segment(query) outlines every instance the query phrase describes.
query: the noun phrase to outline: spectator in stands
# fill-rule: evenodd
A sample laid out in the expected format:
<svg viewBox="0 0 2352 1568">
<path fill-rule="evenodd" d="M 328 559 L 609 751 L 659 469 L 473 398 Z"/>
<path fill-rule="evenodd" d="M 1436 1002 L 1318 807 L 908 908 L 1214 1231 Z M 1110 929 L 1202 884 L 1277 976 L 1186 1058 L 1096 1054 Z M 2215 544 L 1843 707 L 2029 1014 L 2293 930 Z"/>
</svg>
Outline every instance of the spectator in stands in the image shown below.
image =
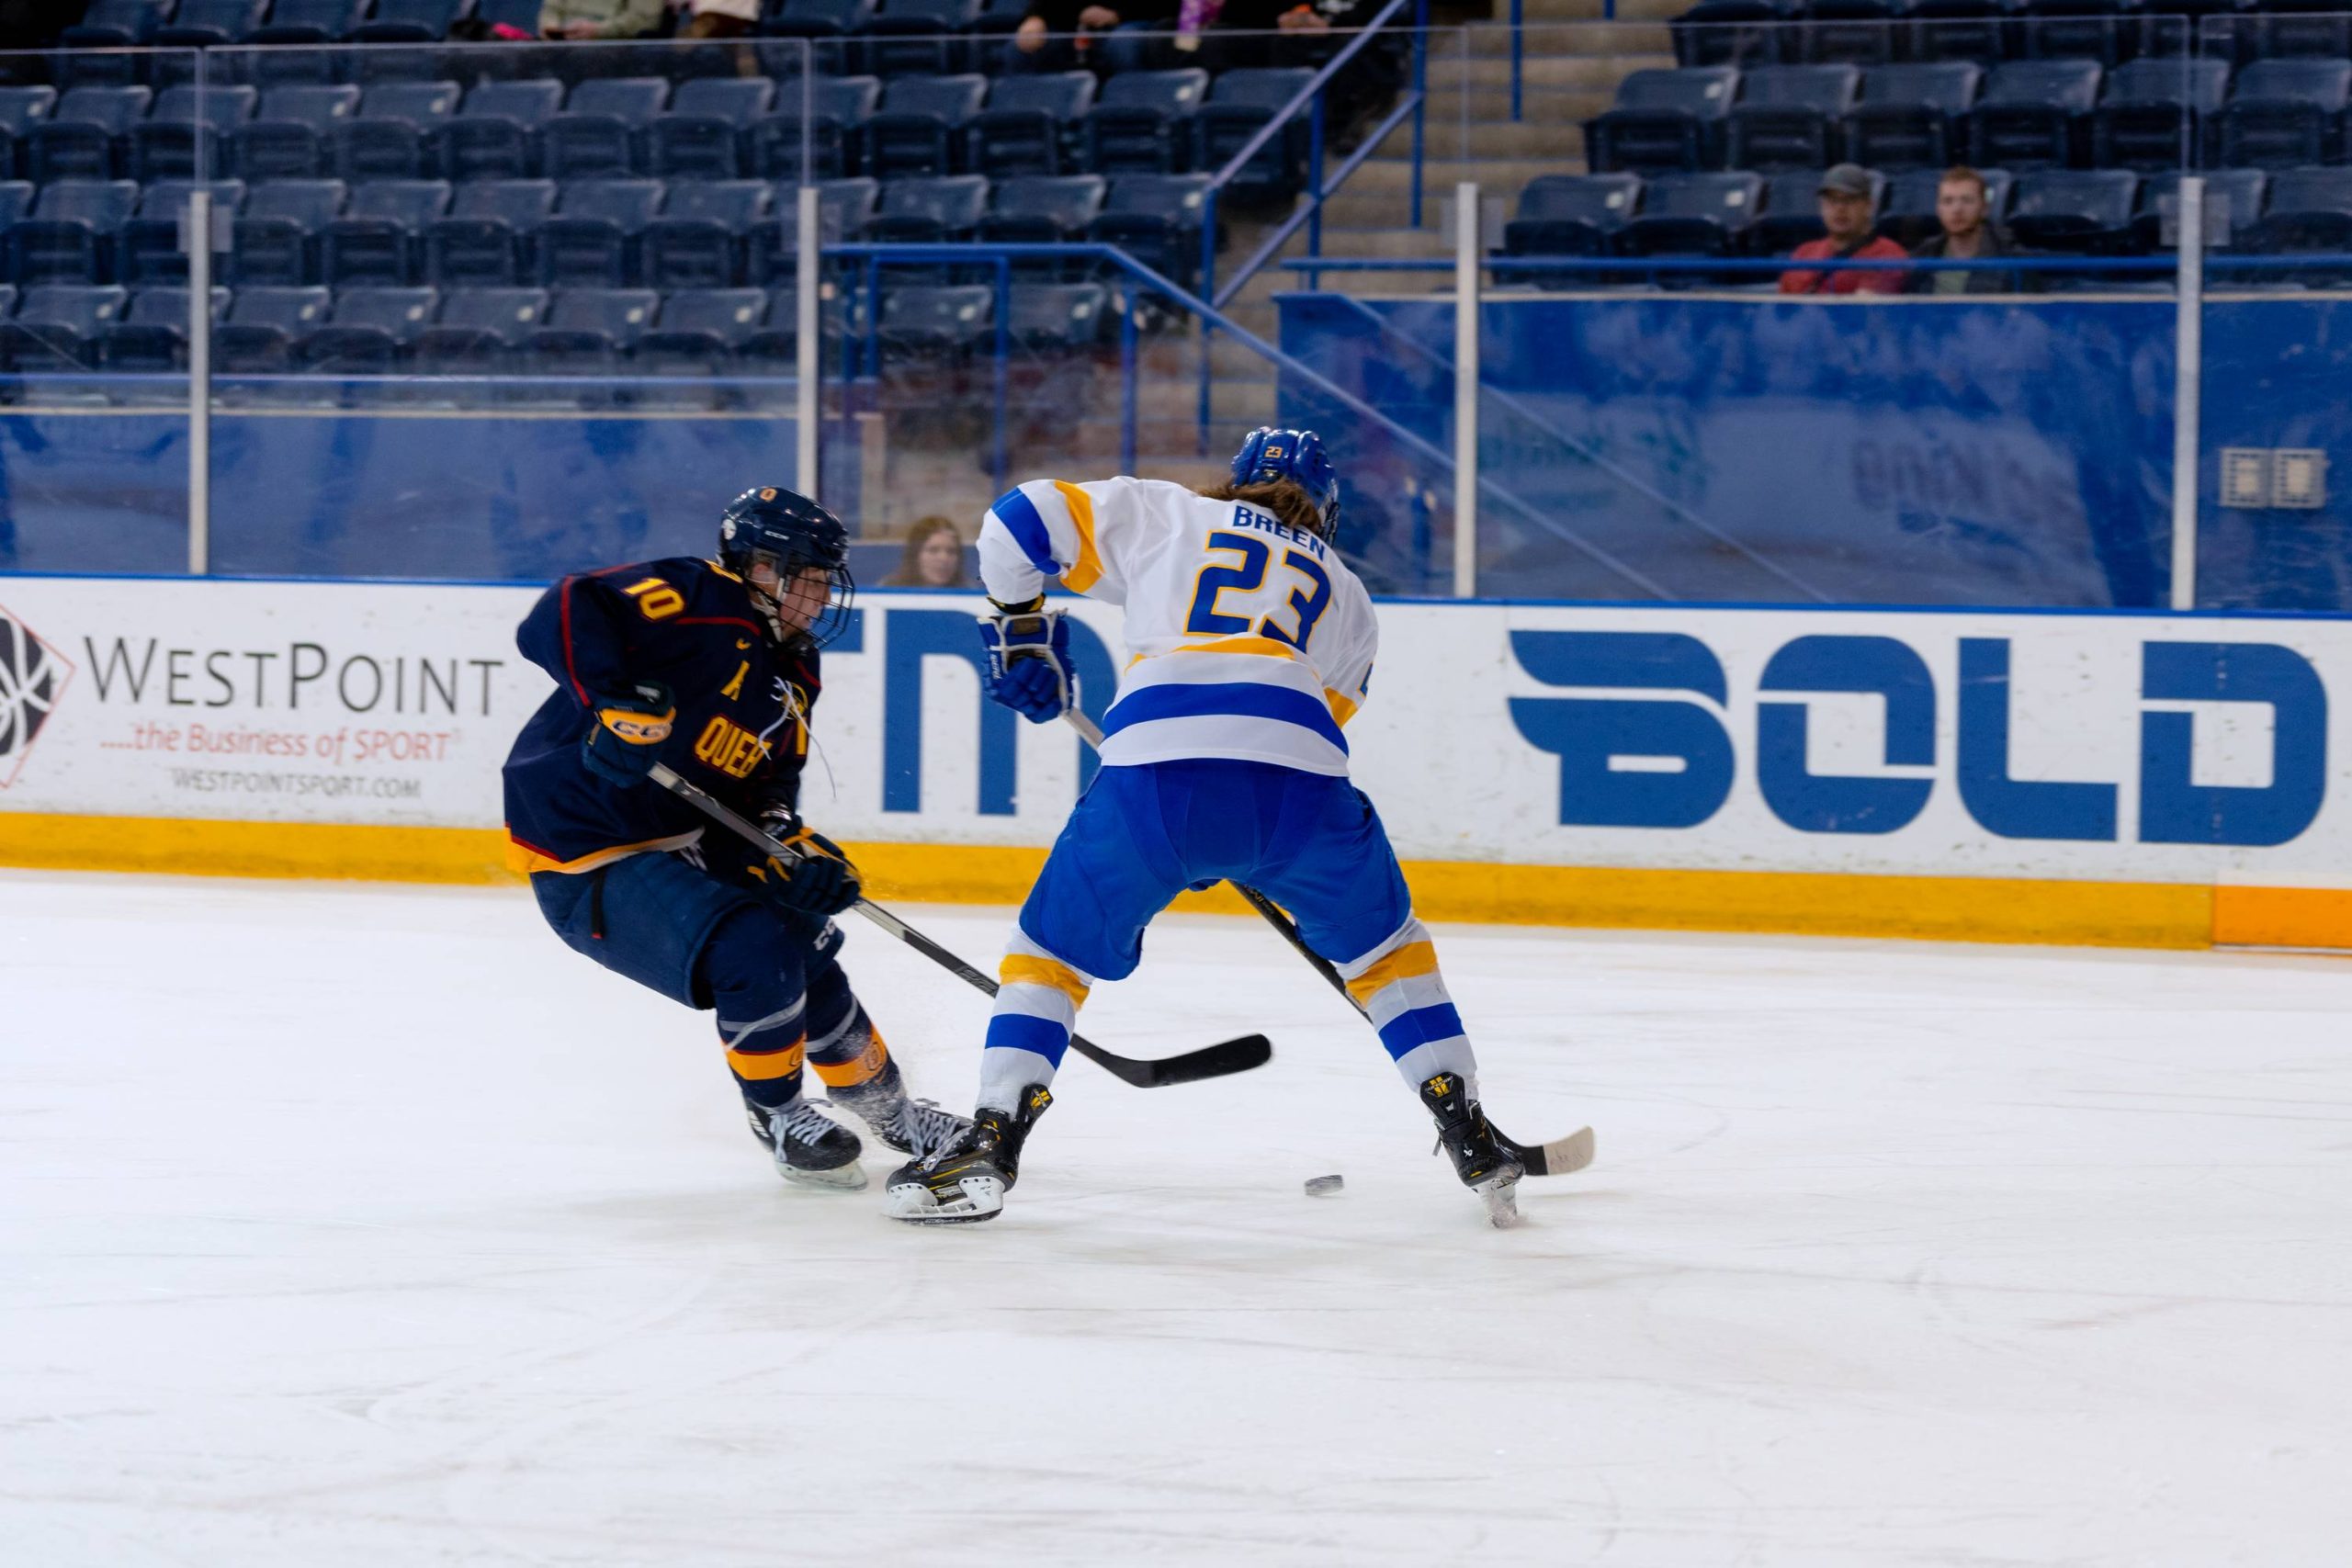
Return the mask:
<svg viewBox="0 0 2352 1568">
<path fill-rule="evenodd" d="M 1132 24 L 1163 24 L 1175 19 L 1179 0 L 1122 0 L 1114 6 L 1090 0 L 1032 0 L 1013 39 L 1015 52 L 1006 58 L 1010 69 L 1049 71 L 1085 67 L 1113 70 L 1133 68 L 1145 62 L 1140 49 L 1119 50 L 1114 44 L 1097 52 L 1093 35 L 1109 33 Z"/>
<path fill-rule="evenodd" d="M 1987 186 L 1982 175 L 1970 167 L 1957 166 L 1944 172 L 1938 188 L 1937 214 L 1941 231 L 1911 253 L 1915 258 L 1987 259 L 2015 254 L 2015 248 L 2005 231 L 1988 218 Z M 2013 292 L 2021 287 L 2018 273 L 2006 270 L 1922 270 L 1905 275 L 1906 292 L 1956 295 Z"/>
<path fill-rule="evenodd" d="M 667 0 L 669 9 L 679 15 L 673 29 L 677 37 L 699 39 L 736 38 L 751 33 L 760 14 L 760 0 Z"/>
<path fill-rule="evenodd" d="M 663 23 L 665 7 L 662 0 L 545 0 L 539 15 L 539 30 L 544 39 L 574 40 L 634 39 L 656 33 Z"/>
<path fill-rule="evenodd" d="M 1905 260 L 1908 254 L 1900 244 L 1874 235 L 1874 191 L 1870 174 L 1857 164 L 1842 163 L 1826 171 L 1816 193 L 1826 238 L 1800 244 L 1792 254 L 1792 260 Z M 1791 270 L 1781 275 L 1779 288 L 1782 294 L 1895 294 L 1904 290 L 1904 274 L 1896 271 L 1822 271 Z"/>
<path fill-rule="evenodd" d="M 908 536 L 899 568 L 882 581 L 881 586 L 967 589 L 972 586 L 966 575 L 966 550 L 956 524 L 944 515 L 931 515 L 917 521 Z"/>
<path fill-rule="evenodd" d="M 1239 67 L 1323 67 L 1379 14 L 1386 0 L 1227 0 L 1204 6 L 1213 47 L 1203 62 L 1216 72 Z M 1335 148 L 1351 151 L 1374 118 L 1393 102 L 1403 83 L 1401 30 L 1393 44 L 1385 34 L 1360 51 L 1331 84 L 1327 113 Z"/>
</svg>

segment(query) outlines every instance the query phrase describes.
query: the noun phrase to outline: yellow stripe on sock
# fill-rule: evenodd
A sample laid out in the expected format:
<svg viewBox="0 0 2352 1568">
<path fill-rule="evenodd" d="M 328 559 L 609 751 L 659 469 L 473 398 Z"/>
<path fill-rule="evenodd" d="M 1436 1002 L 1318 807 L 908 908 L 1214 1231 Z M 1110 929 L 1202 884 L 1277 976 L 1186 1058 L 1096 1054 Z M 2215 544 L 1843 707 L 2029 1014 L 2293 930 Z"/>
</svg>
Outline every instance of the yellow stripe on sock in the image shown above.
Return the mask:
<svg viewBox="0 0 2352 1568">
<path fill-rule="evenodd" d="M 864 1084 L 877 1077 L 889 1064 L 889 1055 L 883 1039 L 876 1033 L 865 1052 L 854 1059 L 846 1062 L 813 1061 L 809 1064 L 818 1077 L 830 1088 L 850 1088 Z"/>
<path fill-rule="evenodd" d="M 729 1067 L 741 1078 L 751 1081 L 769 1081 L 793 1075 L 802 1068 L 805 1056 L 805 1038 L 794 1040 L 790 1046 L 779 1051 L 764 1053 L 748 1053 L 730 1048 L 726 1053 Z"/>
<path fill-rule="evenodd" d="M 1071 968 L 1057 961 L 1027 954 L 1009 954 L 1001 962 L 999 978 L 1001 984 L 1029 983 L 1050 987 L 1068 996 L 1074 1006 L 1082 1006 L 1091 988 Z"/>
<path fill-rule="evenodd" d="M 1367 1003 L 1374 994 L 1389 985 L 1400 980 L 1435 973 L 1439 967 L 1432 942 L 1424 940 L 1403 945 L 1382 957 L 1360 976 L 1347 982 L 1349 992 L 1360 1005 Z"/>
</svg>

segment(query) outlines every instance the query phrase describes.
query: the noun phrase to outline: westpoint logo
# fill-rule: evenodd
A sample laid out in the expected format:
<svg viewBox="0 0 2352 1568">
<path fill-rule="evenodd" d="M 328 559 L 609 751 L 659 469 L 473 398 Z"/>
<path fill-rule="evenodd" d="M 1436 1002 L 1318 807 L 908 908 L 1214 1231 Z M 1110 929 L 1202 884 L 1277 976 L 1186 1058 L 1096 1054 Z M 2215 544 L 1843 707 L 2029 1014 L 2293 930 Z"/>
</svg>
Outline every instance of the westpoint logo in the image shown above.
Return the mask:
<svg viewBox="0 0 2352 1568">
<path fill-rule="evenodd" d="M 30 749 L 73 674 L 73 666 L 7 610 L 0 606 L 0 790 L 13 785 Z"/>
</svg>

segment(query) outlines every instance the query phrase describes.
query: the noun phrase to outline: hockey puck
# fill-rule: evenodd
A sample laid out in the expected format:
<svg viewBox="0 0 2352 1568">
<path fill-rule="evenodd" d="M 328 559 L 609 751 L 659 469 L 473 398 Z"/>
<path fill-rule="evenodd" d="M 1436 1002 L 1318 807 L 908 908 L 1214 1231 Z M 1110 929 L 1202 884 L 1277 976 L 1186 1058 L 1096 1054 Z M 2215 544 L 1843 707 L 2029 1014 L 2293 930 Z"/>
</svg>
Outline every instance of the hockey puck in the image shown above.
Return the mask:
<svg viewBox="0 0 2352 1568">
<path fill-rule="evenodd" d="M 1310 1178 L 1304 1183 L 1306 1193 L 1310 1196 L 1322 1196 L 1340 1192 L 1344 1187 L 1343 1176 L 1331 1174 Z"/>
</svg>

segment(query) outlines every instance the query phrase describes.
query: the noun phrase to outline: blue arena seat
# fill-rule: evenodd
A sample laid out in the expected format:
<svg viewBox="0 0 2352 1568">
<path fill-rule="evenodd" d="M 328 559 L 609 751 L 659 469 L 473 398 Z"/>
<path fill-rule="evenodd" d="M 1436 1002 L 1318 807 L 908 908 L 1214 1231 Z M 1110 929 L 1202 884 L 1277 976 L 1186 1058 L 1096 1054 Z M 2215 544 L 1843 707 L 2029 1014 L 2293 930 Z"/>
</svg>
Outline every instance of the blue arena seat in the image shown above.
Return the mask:
<svg viewBox="0 0 2352 1568">
<path fill-rule="evenodd" d="M 1905 28 L 1902 20 L 1908 9 L 1907 0 L 1810 0 L 1804 9 L 1802 27 L 1796 29 L 1796 58 L 1804 63 L 1838 63 L 1866 66 L 1888 63 L 1894 58 L 1896 40 Z"/>
<path fill-rule="evenodd" d="M 62 181 L 41 187 L 29 217 L 18 220 L 8 231 L 11 278 L 22 285 L 93 285 L 112 282 L 117 237 L 136 209 L 140 188 L 130 181 Z"/>
<path fill-rule="evenodd" d="M 1735 253 L 1761 206 L 1763 176 L 1750 171 L 1663 174 L 1646 180 L 1641 210 L 1618 232 L 1614 245 L 1623 255 L 1724 255 Z"/>
<path fill-rule="evenodd" d="M 430 129 L 439 174 L 455 181 L 526 178 L 537 173 L 539 164 L 537 142 L 541 129 L 561 109 L 562 85 L 552 79 L 484 81 L 469 92 L 456 115 Z"/>
<path fill-rule="evenodd" d="M 424 231 L 448 210 L 453 188 L 446 182 L 435 180 L 386 180 L 354 186 L 345 215 L 326 225 L 320 254 L 321 280 L 336 288 L 400 287 L 417 283 L 421 275 Z"/>
<path fill-rule="evenodd" d="M 231 134 L 253 117 L 259 98 L 255 87 L 238 85 L 198 87 L 185 84 L 165 88 L 157 97 L 151 115 L 130 131 L 127 173 L 142 183 L 162 179 L 189 179 L 202 177 L 215 177 L 228 165 Z"/>
<path fill-rule="evenodd" d="M 662 182 L 647 179 L 601 179 L 569 182 L 560 188 L 556 216 L 538 228 L 534 246 L 537 281 L 559 288 L 624 287 L 638 276 L 639 239 L 659 211 L 666 193 Z"/>
<path fill-rule="evenodd" d="M 2352 58 L 2352 12 L 2347 12 L 2344 0 L 2255 0 L 2250 24 L 2254 52 L 2261 58 L 2309 57 L 2321 58 Z"/>
<path fill-rule="evenodd" d="M 1915 0 L 1905 23 L 1908 59 L 1917 64 L 1963 62 L 1988 69 L 2006 61 L 2015 52 L 2011 46 L 2017 25 L 2012 0 Z"/>
<path fill-rule="evenodd" d="M 58 96 L 55 88 L 45 85 L 0 87 L 0 176 L 14 177 L 24 170 L 22 144 L 32 130 L 44 123 L 54 110 Z"/>
<path fill-rule="evenodd" d="M 1798 9 L 1792 0 L 1701 0 L 1671 22 L 1671 37 L 1678 66 L 1734 65 L 1741 68 L 1782 63 L 1784 44 L 1794 37 L 1788 26 Z"/>
<path fill-rule="evenodd" d="M 178 50 L 217 46 L 243 39 L 260 27 L 268 8 L 266 0 L 181 0 L 171 21 L 153 33 L 150 41 L 157 49 Z"/>
<path fill-rule="evenodd" d="M 557 293 L 550 306 L 547 326 L 530 335 L 526 344 L 526 363 L 534 373 L 545 375 L 610 373 L 617 357 L 628 352 L 653 321 L 659 308 L 659 296 L 654 290 L 572 288 Z"/>
<path fill-rule="evenodd" d="M 1593 172 L 1668 173 L 1695 171 L 1718 164 L 1723 155 L 1724 125 L 1739 88 L 1740 72 L 1727 65 L 1683 69 L 1652 69 L 1633 71 L 1620 83 L 1613 107 L 1586 123 L 1588 158 Z"/>
<path fill-rule="evenodd" d="M 660 216 L 645 229 L 641 242 L 641 276 L 647 284 L 658 289 L 710 288 L 733 287 L 741 277 L 751 229 L 766 216 L 772 192 L 768 183 L 753 180 L 731 181 L 683 181 L 672 183 Z"/>
<path fill-rule="evenodd" d="M 875 13 L 874 0 L 786 0 L 762 18 L 758 28 L 765 36 L 830 39 L 843 39 L 861 29 Z M 820 59 L 820 65 L 830 67 Z"/>
<path fill-rule="evenodd" d="M 182 179 L 160 181 L 144 186 L 131 218 L 125 223 L 118 242 L 118 276 L 123 283 L 142 287 L 185 281 L 188 258 L 181 248 L 182 230 L 191 192 L 198 187 L 198 182 Z M 208 183 L 216 214 L 227 213 L 232 220 L 243 207 L 247 189 L 242 181 L 216 181 Z"/>
<path fill-rule="evenodd" d="M 2033 169 L 2021 172 L 2009 209 L 2007 225 L 2021 243 L 2040 249 L 2098 252 L 2118 249 L 2129 234 L 2138 193 L 2139 175 L 2124 170 Z"/>
<path fill-rule="evenodd" d="M 235 288 L 223 322 L 214 329 L 212 349 L 215 374 L 228 376 L 281 373 L 290 367 L 294 344 L 329 318 L 332 293 L 322 287 L 254 286 Z"/>
<path fill-rule="evenodd" d="M 1887 184 L 1879 209 L 1878 232 L 1908 247 L 1916 247 L 1923 239 L 1940 231 L 1936 209 L 1942 171 L 1927 169 L 1895 175 Z M 1976 171 L 1984 181 L 1988 220 L 1997 222 L 2005 220 L 2015 177 L 2007 170 L 1981 167 Z"/>
<path fill-rule="evenodd" d="M 1182 287 L 1190 288 L 1198 278 L 1206 199 L 1211 176 L 1205 174 L 1166 175 L 1129 174 L 1112 178 L 1102 209 L 1091 225 L 1090 239 L 1125 249 L 1131 256 Z"/>
<path fill-rule="evenodd" d="M 965 167 L 994 178 L 1023 175 L 1057 175 L 1073 163 L 1078 129 L 1096 99 L 1097 79 L 1088 71 L 1013 74 L 996 78 L 989 87 L 984 109 L 969 120 L 966 131 Z"/>
<path fill-rule="evenodd" d="M 150 89 L 137 85 L 71 87 L 59 100 L 52 114 L 42 123 L 30 129 L 26 137 L 25 173 L 40 185 L 62 179 L 107 179 L 128 167 L 124 150 L 131 129 L 145 116 L 153 97 Z"/>
<path fill-rule="evenodd" d="M 750 236 L 747 281 L 767 287 L 796 276 L 798 237 L 797 189 L 787 185 L 777 190 L 771 220 L 754 226 Z M 819 184 L 820 243 L 854 243 L 863 239 L 878 204 L 880 184 L 868 176 L 850 176 Z"/>
<path fill-rule="evenodd" d="M 2247 231 L 2261 219 L 2269 173 L 2260 168 L 2204 171 L 2209 222 L 2220 213 L 2233 245 L 2244 244 Z M 2177 171 L 2145 175 L 2141 182 L 2127 249 L 2135 252 L 2153 252 L 2175 248 L 2165 243 L 2166 210 L 2177 199 L 2181 173 Z"/>
<path fill-rule="evenodd" d="M 105 329 L 119 320 L 128 303 L 128 290 L 119 286 L 50 285 L 25 288 L 15 316 L 0 325 L 0 367 L 20 372 L 52 373 L 88 369 L 94 366 L 96 341 Z"/>
<path fill-rule="evenodd" d="M 257 44 L 284 45 L 319 45 L 341 40 L 359 25 L 368 7 L 367 0 L 273 0 L 267 21 L 247 36 L 246 41 Z"/>
<path fill-rule="evenodd" d="M 1645 184 L 1640 176 L 1626 173 L 1584 175 L 1545 175 L 1530 181 L 1520 195 L 1514 219 L 1505 225 L 1503 254 L 1514 256 L 1594 256 L 1612 254 L 1616 236 L 1639 210 Z M 1530 274 L 1537 282 L 1544 281 L 1542 274 Z"/>
<path fill-rule="evenodd" d="M 901 77 L 885 85 L 880 109 L 865 122 L 864 170 L 877 178 L 945 175 L 954 172 L 956 151 L 967 122 L 979 111 L 987 90 L 987 78 L 975 74 Z"/>
<path fill-rule="evenodd" d="M 1314 78 L 1314 71 L 1305 67 L 1232 69 L 1218 76 L 1193 121 L 1192 166 L 1203 172 L 1216 174 Z M 1225 188 L 1243 201 L 1289 200 L 1306 186 L 1309 123 L 1303 113 L 1288 121 L 1282 131 L 1266 141 Z"/>
<path fill-rule="evenodd" d="M 2030 58 L 2052 61 L 2064 59 L 2092 60 L 2111 66 L 2122 59 L 2125 42 L 2134 32 L 2130 21 L 2138 9 L 2138 0 L 2021 0 L 2019 28 L 2023 54 Z"/>
<path fill-rule="evenodd" d="M 2287 169 L 2269 175 L 2267 200 L 2263 216 L 2245 232 L 2249 249 L 2273 254 L 2310 251 L 2341 252 L 2352 249 L 2352 167 Z"/>
<path fill-rule="evenodd" d="M 1971 162 L 1976 164 L 2009 167 L 2064 166 L 2073 163 L 2084 140 L 2082 128 L 2095 108 L 2104 71 L 2095 59 L 2019 61 L 1996 68 L 1970 118 Z"/>
<path fill-rule="evenodd" d="M 973 352 L 994 332 L 994 288 L 986 285 L 933 285 L 900 282 L 886 284 L 882 292 L 878 336 L 885 353 L 962 356 Z"/>
<path fill-rule="evenodd" d="M 1966 114 L 1973 107 L 1982 85 L 1983 68 L 1966 61 L 1880 66 L 1864 73 L 1857 103 L 1847 113 L 1844 125 L 1844 159 L 1885 171 L 1949 166 L 1962 160 Z"/>
<path fill-rule="evenodd" d="M 947 74 L 969 70 L 971 47 L 963 35 L 980 16 L 979 0 L 882 0 L 876 12 L 863 22 L 858 29 L 865 70 L 885 78 L 919 73 Z"/>
<path fill-rule="evenodd" d="M 137 374 L 170 374 L 187 367 L 187 324 L 191 296 L 186 287 L 159 286 L 142 288 L 132 294 L 119 320 L 100 330 L 96 342 L 96 365 L 102 370 Z M 229 290 L 222 287 L 210 289 L 210 319 L 217 325 L 229 301 Z"/>
<path fill-rule="evenodd" d="M 2216 140 L 2220 163 L 2232 167 L 2288 168 L 2335 162 L 2344 157 L 2347 101 L 2352 99 L 2352 60 L 2306 59 L 2257 60 L 2244 70 L 2220 115 Z"/>
<path fill-rule="evenodd" d="M 1189 152 L 1193 118 L 1205 99 L 1209 85 L 1208 72 L 1196 68 L 1126 72 L 1111 77 L 1084 121 L 1087 168 L 1105 175 L 1181 170 Z"/>
<path fill-rule="evenodd" d="M 1818 192 L 1823 170 L 1777 172 L 1767 179 L 1753 219 L 1741 236 L 1741 248 L 1752 256 L 1785 256 L 1798 245 L 1825 236 L 1826 231 L 1820 218 Z M 1871 194 L 1874 212 L 1885 197 L 1886 181 L 1873 171 L 1875 187 Z"/>
<path fill-rule="evenodd" d="M 319 249 L 325 228 L 342 213 L 349 195 L 343 182 L 332 180 L 289 180 L 254 186 L 234 225 L 234 245 L 229 259 L 229 274 L 241 291 L 252 284 L 288 288 L 316 283 L 319 276 Z"/>
<path fill-rule="evenodd" d="M 775 85 L 764 79 L 731 77 L 691 80 L 680 85 L 667 112 L 653 120 L 646 130 L 646 162 L 649 173 L 666 179 L 734 179 L 745 174 L 750 166 L 745 145 L 749 128 L 770 113 L 775 95 Z"/>
<path fill-rule="evenodd" d="M 2176 170 L 2200 163 L 2208 129 L 2222 109 L 2230 72 L 2229 62 L 2216 59 L 2143 59 L 2125 63 L 2108 74 L 2092 123 L 2092 162 L 2098 167 L 2121 167 L 2145 171 Z"/>
<path fill-rule="evenodd" d="M 1084 350 L 1100 341 L 1109 317 L 1110 289 L 1097 282 L 1053 283 L 1015 283 L 1010 291 L 1007 326 L 1012 340 L 1032 351 L 1070 353 Z"/>
<path fill-rule="evenodd" d="M 350 31 L 353 41 L 376 44 L 438 42 L 447 38 L 453 27 L 470 17 L 475 7 L 470 0 L 377 0 L 372 15 Z"/>
<path fill-rule="evenodd" d="M 889 182 L 881 187 L 879 207 L 867 226 L 866 238 L 873 243 L 926 243 L 964 242 L 972 239 L 988 209 L 991 183 L 984 176 L 973 175 L 905 179 Z"/>
<path fill-rule="evenodd" d="M 757 288 L 675 290 L 662 299 L 656 326 L 635 340 L 633 364 L 639 374 L 666 376 L 718 376 L 730 373 L 737 350 L 763 329 L 771 306 L 766 291 Z"/>
<path fill-rule="evenodd" d="M 551 297 L 546 289 L 517 287 L 462 288 L 445 291 L 437 321 L 416 335 L 412 345 L 412 361 L 418 373 L 444 375 L 485 374 L 503 368 L 530 334 L 544 323 Z"/>
<path fill-rule="evenodd" d="M 1082 241 L 1102 209 L 1107 193 L 1107 179 L 1099 175 L 1023 175 L 994 182 L 987 211 L 979 225 L 978 237 L 984 241 L 1018 243 L 1060 243 Z M 1023 275 L 1058 275 L 1087 269 L 1054 261 L 1015 262 L 1014 265 Z"/>
<path fill-rule="evenodd" d="M 358 113 L 362 90 L 351 85 L 297 85 L 270 88 L 262 94 L 255 118 L 233 130 L 229 138 L 231 172 L 251 182 L 313 178 L 328 171 L 327 149 L 334 131 Z"/>
<path fill-rule="evenodd" d="M 438 308 L 437 291 L 424 287 L 356 287 L 335 290 L 332 317 L 325 325 L 315 327 L 295 344 L 294 360 L 298 367 L 313 373 L 337 375 L 377 375 L 392 373 L 401 367 L 410 347 L 432 323 Z"/>
<path fill-rule="evenodd" d="M 476 289 L 515 286 L 527 275 L 527 240 L 553 215 L 558 192 L 555 181 L 529 179 L 479 181 L 457 186 L 449 215 L 432 223 L 424 235 L 426 280 L 442 289 Z"/>
<path fill-rule="evenodd" d="M 625 175 L 637 170 L 638 138 L 666 104 L 671 84 L 657 76 L 585 80 L 573 89 L 563 111 L 549 119 L 541 131 L 542 172 L 556 179 Z"/>
<path fill-rule="evenodd" d="M 123 52 L 150 43 L 156 30 L 168 19 L 174 0 L 93 0 L 77 24 L 65 28 L 57 39 L 62 52 L 55 57 L 56 80 L 67 85 L 130 85 L 139 81 L 146 61 L 137 54 Z"/>
<path fill-rule="evenodd" d="M 381 83 L 365 89 L 358 116 L 336 127 L 332 142 L 333 173 L 347 181 L 420 178 L 432 171 L 428 136 L 455 114 L 463 90 L 453 81 Z"/>
<path fill-rule="evenodd" d="M 1740 96 L 1728 116 L 1727 157 L 1733 167 L 1759 170 L 1819 169 L 1837 160 L 1842 123 L 1858 98 L 1862 71 L 1850 63 L 1759 67 L 1743 73 Z"/>
<path fill-rule="evenodd" d="M 805 132 L 807 168 L 811 179 L 831 179 L 849 175 L 862 160 L 865 127 L 881 100 L 881 82 L 871 76 L 797 78 L 782 83 L 774 112 L 754 122 L 746 136 L 752 171 L 763 178 L 797 181 L 803 174 Z"/>
</svg>

